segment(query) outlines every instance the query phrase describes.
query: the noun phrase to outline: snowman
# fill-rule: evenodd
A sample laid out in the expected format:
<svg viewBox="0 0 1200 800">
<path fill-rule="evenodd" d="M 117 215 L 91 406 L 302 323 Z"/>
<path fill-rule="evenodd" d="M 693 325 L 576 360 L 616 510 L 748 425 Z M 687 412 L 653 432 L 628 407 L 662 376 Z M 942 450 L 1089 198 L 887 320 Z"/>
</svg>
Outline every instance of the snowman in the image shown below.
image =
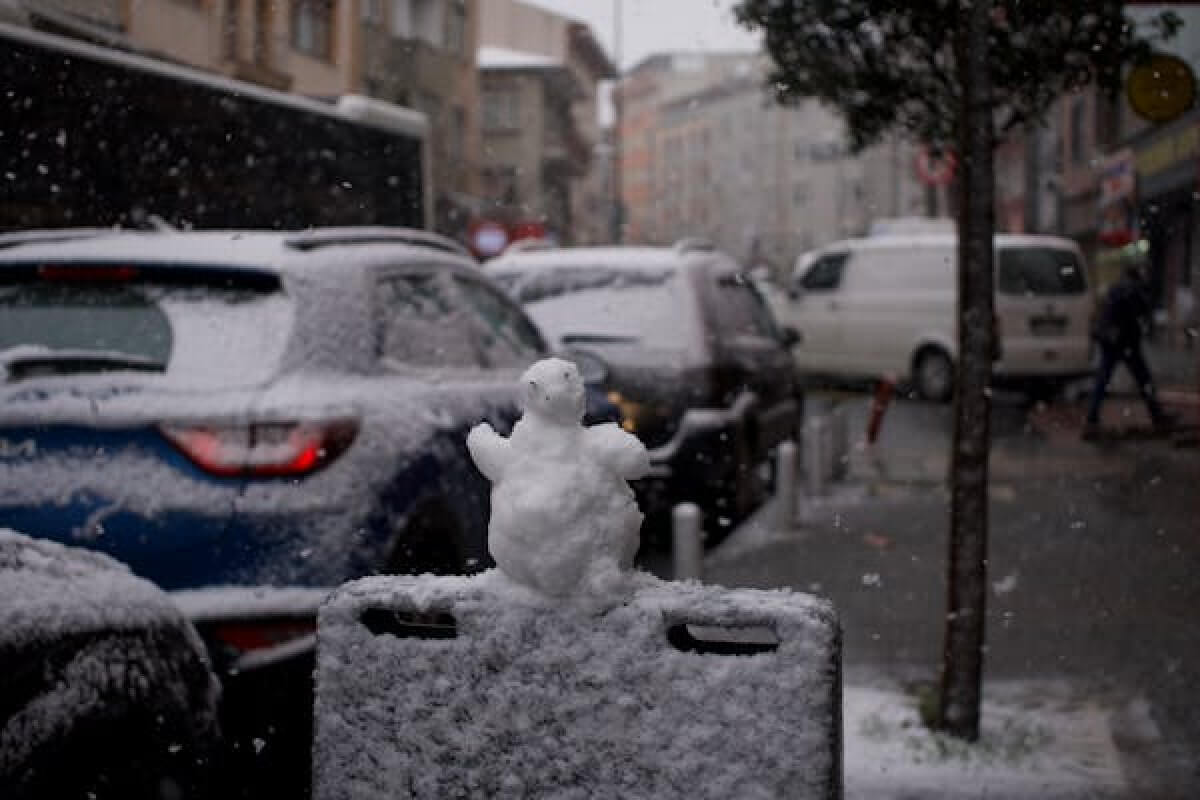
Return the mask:
<svg viewBox="0 0 1200 800">
<path fill-rule="evenodd" d="M 520 377 L 523 413 L 509 438 L 499 436 L 486 421 L 471 430 L 466 441 L 475 464 L 492 483 L 488 546 L 499 570 L 511 579 L 544 594 L 561 597 L 577 592 L 595 596 L 617 591 L 637 552 L 642 515 L 627 481 L 645 475 L 649 469 L 648 452 L 638 439 L 611 423 L 585 427 L 581 424 L 585 409 L 585 386 L 576 365 L 568 361 L 552 357 L 535 363 Z"/>
</svg>

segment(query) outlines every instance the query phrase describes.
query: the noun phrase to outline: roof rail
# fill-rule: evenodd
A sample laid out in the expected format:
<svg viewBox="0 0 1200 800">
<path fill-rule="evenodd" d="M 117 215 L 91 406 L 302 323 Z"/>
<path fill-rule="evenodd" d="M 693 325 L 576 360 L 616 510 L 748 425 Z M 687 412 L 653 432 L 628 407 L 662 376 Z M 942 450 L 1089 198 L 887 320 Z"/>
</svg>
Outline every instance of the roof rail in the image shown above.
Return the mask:
<svg viewBox="0 0 1200 800">
<path fill-rule="evenodd" d="M 712 241 L 701 237 L 686 237 L 678 240 L 672 245 L 673 249 L 680 253 L 711 252 L 715 252 L 717 248 Z"/>
<path fill-rule="evenodd" d="M 511 243 L 504 249 L 503 254 L 543 251 L 556 249 L 556 245 L 545 239 L 531 237 L 519 239 Z"/>
<path fill-rule="evenodd" d="M 284 240 L 285 245 L 296 250 L 307 251 L 329 246 L 384 244 L 399 244 L 432 249 L 474 259 L 466 247 L 451 238 L 423 230 L 398 227 L 374 226 L 346 226 L 309 229 L 289 236 Z"/>
<path fill-rule="evenodd" d="M 28 244 L 49 243 L 60 243 L 112 234 L 122 232 L 117 229 L 111 228 L 64 228 L 60 229 L 44 229 L 26 230 L 8 233 L 0 233 L 0 249 L 20 246 Z"/>
</svg>

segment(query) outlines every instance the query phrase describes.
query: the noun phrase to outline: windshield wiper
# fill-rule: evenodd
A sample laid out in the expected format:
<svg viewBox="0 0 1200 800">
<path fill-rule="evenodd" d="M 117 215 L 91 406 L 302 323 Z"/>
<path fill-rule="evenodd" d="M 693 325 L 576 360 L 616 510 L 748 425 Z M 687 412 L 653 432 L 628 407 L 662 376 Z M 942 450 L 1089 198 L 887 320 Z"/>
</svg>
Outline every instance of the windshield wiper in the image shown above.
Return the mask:
<svg viewBox="0 0 1200 800">
<path fill-rule="evenodd" d="M 7 382 L 15 382 L 38 377 L 130 371 L 152 373 L 162 373 L 166 371 L 166 363 L 142 356 L 118 352 L 80 349 L 29 349 L 21 348 L 0 353 L 0 372 Z"/>
</svg>

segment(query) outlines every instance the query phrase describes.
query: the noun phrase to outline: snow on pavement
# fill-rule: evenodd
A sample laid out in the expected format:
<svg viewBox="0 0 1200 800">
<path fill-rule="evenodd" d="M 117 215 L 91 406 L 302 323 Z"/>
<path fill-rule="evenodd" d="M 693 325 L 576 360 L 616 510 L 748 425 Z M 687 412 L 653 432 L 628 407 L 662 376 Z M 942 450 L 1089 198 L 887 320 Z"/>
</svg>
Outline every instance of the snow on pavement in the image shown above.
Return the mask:
<svg viewBox="0 0 1200 800">
<path fill-rule="evenodd" d="M 919 798 L 1056 799 L 1131 796 L 1113 738 L 1113 712 L 1092 701 L 1074 699 L 1061 685 L 1051 682 L 1001 682 L 988 684 L 982 716 L 981 740 L 972 745 L 926 729 L 920 720 L 916 697 L 894 688 L 846 687 L 844 694 L 846 798 L 880 800 Z"/>
</svg>

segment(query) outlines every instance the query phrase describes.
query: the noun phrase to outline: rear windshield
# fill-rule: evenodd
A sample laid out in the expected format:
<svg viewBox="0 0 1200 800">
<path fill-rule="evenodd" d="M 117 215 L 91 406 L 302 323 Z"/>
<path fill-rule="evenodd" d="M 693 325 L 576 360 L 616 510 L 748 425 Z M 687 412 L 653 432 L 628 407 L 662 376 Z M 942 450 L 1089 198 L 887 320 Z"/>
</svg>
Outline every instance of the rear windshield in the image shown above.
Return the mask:
<svg viewBox="0 0 1200 800">
<path fill-rule="evenodd" d="M 1070 250 L 1049 248 L 1002 248 L 998 253 L 997 291 L 1007 295 L 1067 295 L 1082 294 L 1087 288 L 1082 266 L 1076 254 Z"/>
<path fill-rule="evenodd" d="M 685 320 L 682 324 L 680 311 L 688 297 L 680 275 L 673 269 L 636 269 L 597 266 L 544 269 L 515 276 L 511 273 L 496 277 L 526 309 L 540 328 L 550 336 L 568 344 L 607 339 L 637 341 L 670 348 L 685 348 L 695 339 Z"/>
<path fill-rule="evenodd" d="M 175 280 L 165 283 L 139 281 L 126 283 L 25 281 L 0 284 L 0 365 L 11 381 L 23 377 L 126 371 L 167 374 L 175 382 L 213 388 L 262 382 L 278 368 L 291 326 L 291 304 L 278 287 L 240 286 L 234 281 L 221 284 L 206 281 L 194 286 Z"/>
</svg>

